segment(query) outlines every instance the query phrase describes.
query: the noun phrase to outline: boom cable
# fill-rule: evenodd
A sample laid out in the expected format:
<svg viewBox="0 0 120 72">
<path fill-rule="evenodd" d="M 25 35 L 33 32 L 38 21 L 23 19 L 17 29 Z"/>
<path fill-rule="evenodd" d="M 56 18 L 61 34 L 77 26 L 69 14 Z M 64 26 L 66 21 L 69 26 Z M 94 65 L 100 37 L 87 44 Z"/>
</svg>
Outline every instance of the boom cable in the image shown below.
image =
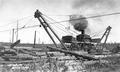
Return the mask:
<svg viewBox="0 0 120 72">
<path fill-rule="evenodd" d="M 49 24 L 52 24 L 59 23 L 71 21 L 83 19 L 88 19 L 101 17 L 114 15 L 119 15 L 120 13 L 120 12 L 118 12 L 114 13 L 106 14 L 94 16 L 84 17 L 76 19 L 66 20 L 55 22 Z"/>
<path fill-rule="evenodd" d="M 56 21 L 54 19 L 48 16 L 44 15 L 46 17 L 54 21 L 55 23 Z M 56 23 L 59 25 L 63 26 L 65 28 L 61 23 Z M 72 31 L 77 34 L 78 34 L 78 33 L 72 30 L 70 31 Z M 66 32 L 69 32 L 70 34 L 74 34 L 68 31 Z M 66 31 L 65 29 L 64 31 Z M 59 28 L 59 27 L 58 26 L 58 28 Z M 63 30 L 63 29 L 62 28 L 62 30 Z"/>
<path fill-rule="evenodd" d="M 13 24 L 17 22 L 17 21 L 21 21 L 30 17 L 33 17 L 31 16 L 32 15 L 28 16 L 18 19 L 4 25 L 1 25 L 0 27 L 5 27 Z"/>
<path fill-rule="evenodd" d="M 60 25 L 53 25 L 55 26 L 59 29 L 66 33 L 69 33 L 67 31 L 60 27 Z M 49 20 L 49 22 L 50 22 L 50 21 Z"/>
<path fill-rule="evenodd" d="M 19 29 L 25 29 L 30 28 L 39 27 L 41 25 L 32 25 L 34 26 L 30 26 L 24 27 L 25 26 L 18 28 Z M 13 29 L 10 29 L 6 30 L 1 30 L 0 32 L 12 31 L 11 30 Z M 16 30 L 17 28 L 13 28 Z"/>
<path fill-rule="evenodd" d="M 111 15 L 117 15 L 120 14 L 120 12 L 116 12 L 116 13 L 110 13 L 111 14 L 97 15 L 97 16 L 90 16 L 90 17 L 86 17 L 86 19 L 90 19 L 90 18 L 97 18 L 97 17 L 111 16 Z M 74 21 L 74 20 L 85 19 L 85 18 L 79 18 L 79 19 L 63 20 L 63 21 L 53 22 L 53 23 L 49 23 L 50 24 L 62 23 L 62 22 Z M 24 28 L 33 28 L 33 27 L 38 27 L 39 25 L 33 25 L 34 26 L 22 27 L 17 29 L 24 29 Z M 13 29 L 3 30 L 3 31 L 0 31 L 0 32 L 5 32 Z M 25 17 L 18 20 L 23 20 L 24 18 L 30 17 L 30 16 Z M 8 25 L 12 23 L 9 23 L 5 25 Z M 0 27 L 3 27 L 3 26 L 0 26 Z M 16 22 L 16 21 L 15 22 Z M 13 23 L 13 22 L 12 22 Z"/>
</svg>

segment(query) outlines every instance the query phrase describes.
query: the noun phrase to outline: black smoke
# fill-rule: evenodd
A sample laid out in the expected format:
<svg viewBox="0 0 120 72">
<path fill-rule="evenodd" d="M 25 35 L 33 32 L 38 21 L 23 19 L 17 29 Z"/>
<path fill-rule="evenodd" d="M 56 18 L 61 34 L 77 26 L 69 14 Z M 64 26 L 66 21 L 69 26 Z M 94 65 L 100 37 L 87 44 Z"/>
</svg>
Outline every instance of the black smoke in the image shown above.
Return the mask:
<svg viewBox="0 0 120 72">
<path fill-rule="evenodd" d="M 84 30 L 86 29 L 88 25 L 88 21 L 85 19 L 87 18 L 81 15 L 71 15 L 70 18 L 70 22 L 73 26 L 75 30 L 79 31 Z"/>
<path fill-rule="evenodd" d="M 116 6 L 116 4 L 114 0 L 76 0 L 73 2 L 73 6 L 71 7 L 76 8 L 84 7 L 95 8 L 93 7 L 102 8 L 108 8 L 108 9 L 112 8 Z"/>
</svg>

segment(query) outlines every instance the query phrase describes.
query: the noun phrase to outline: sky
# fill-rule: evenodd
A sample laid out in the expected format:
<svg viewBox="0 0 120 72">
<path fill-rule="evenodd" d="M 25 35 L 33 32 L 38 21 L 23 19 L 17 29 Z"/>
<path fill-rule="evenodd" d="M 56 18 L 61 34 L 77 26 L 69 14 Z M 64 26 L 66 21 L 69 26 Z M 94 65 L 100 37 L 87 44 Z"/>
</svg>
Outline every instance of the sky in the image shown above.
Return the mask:
<svg viewBox="0 0 120 72">
<path fill-rule="evenodd" d="M 98 15 L 107 14 L 116 12 L 120 12 L 120 1 L 118 0 L 0 0 L 0 42 L 11 42 L 12 40 L 12 29 L 17 27 L 17 23 L 19 28 L 26 26 L 24 27 L 26 27 L 40 24 L 38 20 L 35 18 L 34 17 L 34 12 L 38 9 L 44 14 L 52 18 L 57 21 L 69 20 L 69 16 L 68 15 L 76 14 L 77 15 L 82 15 L 86 17 Z M 99 17 L 100 18 L 87 19 L 89 23 L 88 22 L 88 26 L 86 30 L 86 33 L 91 35 L 92 36 L 95 32 L 100 38 L 101 36 L 107 27 L 108 26 L 110 25 L 112 28 L 111 32 L 108 39 L 108 42 L 120 42 L 120 27 L 119 21 L 120 23 L 120 15 L 111 15 L 113 16 Z M 33 43 L 34 39 L 34 32 L 37 31 L 37 43 L 43 43 L 41 42 L 48 43 L 52 43 L 52 42 L 42 27 L 32 27 L 34 28 L 30 28 L 20 29 L 18 32 L 18 39 L 20 39 L 22 43 Z M 64 32 L 66 31 L 70 31 L 65 29 L 68 28 L 69 24 L 69 22 L 64 22 L 60 24 L 63 26 L 59 26 L 58 24 L 53 24 L 51 25 L 60 38 L 65 35 L 77 35 L 74 33 L 67 32 L 69 33 Z M 80 33 L 81 32 L 75 31 L 72 27 L 72 25 L 70 25 L 72 30 L 73 30 L 78 33 Z M 61 31 L 61 29 L 64 30 L 66 30 L 65 31 Z M 15 31 L 15 36 L 13 37 L 16 37 L 16 33 Z M 14 38 L 14 41 L 16 41 L 16 38 Z"/>
</svg>

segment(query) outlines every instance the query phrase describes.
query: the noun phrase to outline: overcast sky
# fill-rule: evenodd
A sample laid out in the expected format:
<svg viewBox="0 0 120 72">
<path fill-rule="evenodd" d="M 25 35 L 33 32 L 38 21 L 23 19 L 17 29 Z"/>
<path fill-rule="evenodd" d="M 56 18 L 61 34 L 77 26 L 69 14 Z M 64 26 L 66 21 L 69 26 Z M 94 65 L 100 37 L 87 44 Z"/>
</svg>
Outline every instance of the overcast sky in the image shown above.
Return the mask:
<svg viewBox="0 0 120 72">
<path fill-rule="evenodd" d="M 39 25 L 39 24 L 38 20 L 34 18 L 34 12 L 37 10 L 35 9 L 39 9 L 42 13 L 47 15 L 58 21 L 67 20 L 68 18 L 68 16 L 63 16 L 65 15 L 78 14 L 86 16 L 91 16 L 105 14 L 116 12 L 120 12 L 120 1 L 118 0 L 0 0 L 0 41 L 9 42 L 11 41 L 12 35 L 12 29 L 17 27 L 17 19 L 18 21 L 19 27 L 23 27 L 24 25 L 29 26 L 35 25 Z M 89 24 L 87 29 L 85 33 L 92 34 L 97 32 L 98 34 L 104 32 L 106 27 L 109 25 L 113 28 L 112 29 L 109 37 L 108 42 L 120 42 L 120 21 L 120 15 L 113 15 L 115 16 L 99 17 L 101 18 L 88 19 Z M 34 32 L 36 29 L 37 33 L 37 42 L 39 41 L 41 42 L 50 43 L 51 41 L 45 32 L 41 26 L 41 28 L 37 27 L 33 27 L 35 28 L 31 28 L 19 30 L 19 39 L 21 39 L 21 42 L 28 43 L 32 43 L 34 38 Z M 70 33 L 67 34 L 61 31 L 56 27 L 52 25 L 56 32 L 60 37 L 63 35 L 70 35 Z M 66 22 L 61 24 L 67 27 L 68 26 L 68 22 Z M 10 30 L 8 31 L 3 31 L 5 30 Z"/>
</svg>

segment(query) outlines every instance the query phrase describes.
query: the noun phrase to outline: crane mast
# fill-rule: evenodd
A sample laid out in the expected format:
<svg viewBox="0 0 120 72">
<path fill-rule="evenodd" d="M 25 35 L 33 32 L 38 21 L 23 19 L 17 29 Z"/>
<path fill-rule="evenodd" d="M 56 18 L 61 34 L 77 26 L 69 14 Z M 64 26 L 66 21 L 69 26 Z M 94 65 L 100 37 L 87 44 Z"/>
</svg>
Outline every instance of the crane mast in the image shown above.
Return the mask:
<svg viewBox="0 0 120 72">
<path fill-rule="evenodd" d="M 104 37 L 105 37 L 105 39 L 104 44 L 105 44 L 107 40 L 112 27 L 108 26 L 106 29 L 106 30 L 100 40 L 100 43 Z M 106 35 L 106 38 L 105 36 Z"/>
<path fill-rule="evenodd" d="M 34 17 L 38 19 L 41 24 L 49 36 L 55 45 L 57 47 L 58 47 L 54 39 L 50 33 L 48 29 L 48 27 L 51 31 L 59 41 L 63 47 L 63 48 L 67 50 L 67 48 L 64 44 L 60 39 L 58 36 L 51 27 L 46 21 L 44 18 L 42 13 L 38 10 L 36 10 Z"/>
</svg>

